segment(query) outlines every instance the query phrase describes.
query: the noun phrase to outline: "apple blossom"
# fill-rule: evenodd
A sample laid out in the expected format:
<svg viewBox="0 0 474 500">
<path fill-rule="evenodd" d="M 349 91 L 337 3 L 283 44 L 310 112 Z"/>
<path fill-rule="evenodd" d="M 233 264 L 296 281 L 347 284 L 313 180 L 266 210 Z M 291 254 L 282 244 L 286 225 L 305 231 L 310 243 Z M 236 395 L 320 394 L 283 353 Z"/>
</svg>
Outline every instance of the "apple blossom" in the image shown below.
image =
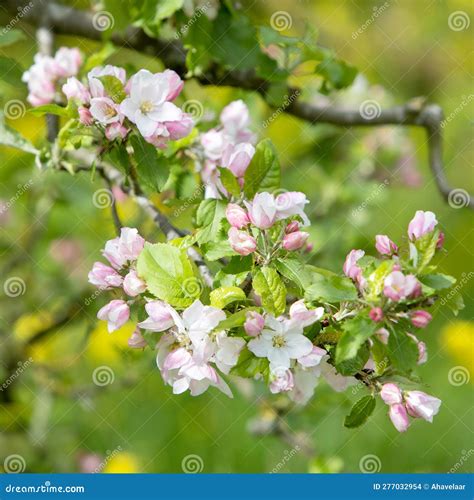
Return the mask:
<svg viewBox="0 0 474 500">
<path fill-rule="evenodd" d="M 253 142 L 253 134 L 248 128 L 250 121 L 250 117 L 248 109 L 245 103 L 241 100 L 236 100 L 227 105 L 222 111 L 220 117 L 220 121 L 223 127 L 225 133 L 229 141 L 235 144 L 242 142 Z"/>
<path fill-rule="evenodd" d="M 362 250 L 358 250 L 352 249 L 349 253 L 346 258 L 343 266 L 343 270 L 344 274 L 350 278 L 355 281 L 359 280 L 362 274 L 362 269 L 356 264 L 366 253 Z"/>
<path fill-rule="evenodd" d="M 238 205 L 237 204 L 229 203 L 226 208 L 226 217 L 229 223 L 234 227 L 238 229 L 241 229 L 249 224 L 250 222 L 249 218 L 245 210 Z"/>
<path fill-rule="evenodd" d="M 119 110 L 119 106 L 111 99 L 107 97 L 100 97 L 98 98 L 92 98 L 90 104 L 90 112 L 94 119 L 100 123 L 105 125 L 117 122 L 121 122 L 123 118 L 122 117 Z"/>
<path fill-rule="evenodd" d="M 388 236 L 384 235 L 375 235 L 376 242 L 375 246 L 378 252 L 382 255 L 392 255 L 398 251 L 398 247 Z"/>
<path fill-rule="evenodd" d="M 172 102 L 181 92 L 183 88 L 184 83 L 176 72 L 167 68 L 162 74 L 167 78 L 169 91 L 165 99 Z"/>
<path fill-rule="evenodd" d="M 73 99 L 77 101 L 82 104 L 88 104 L 91 98 L 90 94 L 88 90 L 83 83 L 79 81 L 76 77 L 69 77 L 66 82 L 62 87 L 62 92 L 66 95 L 67 99 Z"/>
<path fill-rule="evenodd" d="M 83 106 L 82 106 L 78 108 L 79 120 L 83 125 L 90 126 L 93 124 L 93 117 L 89 109 Z"/>
<path fill-rule="evenodd" d="M 174 321 L 171 307 L 163 301 L 156 300 L 145 303 L 145 309 L 148 314 L 148 318 L 137 324 L 140 328 L 155 332 L 160 332 L 168 330 L 175 324 Z"/>
<path fill-rule="evenodd" d="M 394 271 L 385 278 L 383 294 L 395 302 L 405 299 L 418 296 L 421 292 L 421 286 L 416 277 L 412 274 L 406 275 L 399 271 Z"/>
<path fill-rule="evenodd" d="M 97 314 L 97 318 L 108 322 L 108 329 L 109 333 L 110 333 L 118 329 L 125 324 L 128 320 L 130 315 L 130 311 L 129 307 L 125 301 L 121 300 L 113 300 L 100 309 Z"/>
<path fill-rule="evenodd" d="M 146 347 L 148 345 L 146 340 L 143 337 L 139 329 L 137 327 L 133 332 L 131 336 L 128 340 L 128 346 L 131 348 L 137 349 Z"/>
<path fill-rule="evenodd" d="M 246 313 L 246 319 L 244 324 L 244 328 L 246 332 L 249 336 L 255 337 L 260 334 L 264 327 L 265 321 L 264 317 L 260 314 L 255 311 L 250 311 Z"/>
<path fill-rule="evenodd" d="M 251 203 L 245 202 L 251 223 L 260 229 L 268 229 L 274 224 L 277 214 L 277 208 L 275 202 L 275 198 L 269 193 L 263 192 L 255 195 Z"/>
<path fill-rule="evenodd" d="M 132 269 L 125 277 L 123 281 L 123 288 L 126 294 L 132 297 L 134 297 L 146 291 L 147 287 L 145 282 L 139 278 L 135 270 Z"/>
<path fill-rule="evenodd" d="M 245 256 L 255 252 L 257 246 L 255 238 L 254 238 L 247 233 L 243 231 L 239 231 L 236 227 L 231 227 L 228 232 L 228 236 L 230 245 L 233 250 L 241 255 Z"/>
<path fill-rule="evenodd" d="M 415 327 L 420 328 L 424 328 L 429 324 L 432 319 L 432 315 L 426 311 L 422 310 L 416 310 L 410 313 L 410 318 L 411 322 Z"/>
<path fill-rule="evenodd" d="M 387 345 L 388 344 L 389 332 L 386 328 L 379 328 L 381 329 L 377 330 L 375 334 L 380 341 L 381 342 L 385 345 Z"/>
<path fill-rule="evenodd" d="M 300 231 L 296 231 L 285 235 L 283 238 L 282 243 L 283 248 L 288 251 L 293 251 L 301 249 L 305 244 L 309 236 L 309 234 L 305 232 Z"/>
<path fill-rule="evenodd" d="M 298 358 L 297 361 L 299 365 L 305 368 L 310 368 L 315 367 L 319 365 L 323 359 L 327 358 L 327 351 L 314 345 L 310 353 L 305 355 Z"/>
<path fill-rule="evenodd" d="M 289 315 L 290 319 L 298 323 L 302 328 L 309 326 L 313 324 L 317 321 L 321 319 L 324 314 L 324 307 L 319 307 L 315 309 L 308 309 L 305 304 L 303 299 L 293 303 L 289 310 Z"/>
<path fill-rule="evenodd" d="M 372 321 L 377 322 L 378 322 L 382 321 L 384 317 L 383 312 L 383 310 L 379 307 L 373 307 L 369 312 L 369 316 Z"/>
<path fill-rule="evenodd" d="M 275 200 L 275 204 L 277 211 L 276 219 L 279 220 L 285 219 L 292 216 L 299 216 L 303 222 L 303 226 L 311 225 L 309 219 L 304 211 L 305 205 L 309 203 L 309 201 L 304 193 L 300 192 L 288 191 L 278 195 Z"/>
<path fill-rule="evenodd" d="M 411 240 L 415 240 L 430 232 L 434 230 L 435 226 L 437 225 L 437 221 L 436 217 L 434 213 L 429 211 L 423 212 L 425 211 L 418 210 L 413 218 L 410 222 L 408 228 L 408 235 Z"/>
<path fill-rule="evenodd" d="M 224 150 L 222 156 L 222 166 L 227 168 L 237 177 L 243 177 L 250 162 L 255 153 L 255 149 L 253 145 L 249 143 L 240 143 L 236 145 L 229 144 Z"/>
<path fill-rule="evenodd" d="M 406 391 L 405 398 L 406 406 L 409 414 L 416 418 L 422 418 L 432 424 L 433 418 L 438 412 L 441 404 L 441 400 L 435 397 L 429 395 L 421 391 L 415 391 Z"/>
<path fill-rule="evenodd" d="M 88 280 L 90 283 L 103 289 L 109 289 L 113 287 L 118 287 L 122 285 L 123 278 L 116 270 L 100 262 L 95 262 L 92 269 L 88 275 Z"/>
<path fill-rule="evenodd" d="M 380 395 L 383 401 L 388 405 L 398 404 L 402 403 L 402 394 L 400 388 L 396 384 L 392 383 L 385 383 L 382 387 L 381 392 L 380 390 Z"/>
<path fill-rule="evenodd" d="M 278 369 L 270 372 L 270 382 L 269 389 L 273 394 L 290 391 L 294 388 L 294 380 L 292 372 L 288 369 Z"/>
<path fill-rule="evenodd" d="M 136 260 L 143 249 L 145 241 L 138 233 L 138 230 L 134 228 L 122 227 L 119 239 L 119 250 L 124 258 L 130 261 Z"/>
<path fill-rule="evenodd" d="M 57 51 L 54 57 L 54 72 L 57 77 L 69 77 L 73 76 L 77 74 L 83 61 L 82 53 L 76 48 L 61 47 Z"/>
<path fill-rule="evenodd" d="M 200 141 L 205 153 L 206 157 L 210 160 L 217 161 L 221 159 L 224 150 L 226 146 L 226 141 L 223 132 L 215 129 L 212 129 L 201 135 Z"/>
<path fill-rule="evenodd" d="M 117 121 L 106 126 L 105 133 L 106 138 L 110 141 L 112 141 L 118 138 L 123 139 L 127 136 L 129 130 L 118 121 Z"/>
<path fill-rule="evenodd" d="M 395 428 L 400 432 L 405 432 L 408 428 L 410 424 L 406 409 L 404 405 L 399 403 L 400 404 L 394 404 L 390 405 L 389 410 L 389 416 Z"/>
</svg>

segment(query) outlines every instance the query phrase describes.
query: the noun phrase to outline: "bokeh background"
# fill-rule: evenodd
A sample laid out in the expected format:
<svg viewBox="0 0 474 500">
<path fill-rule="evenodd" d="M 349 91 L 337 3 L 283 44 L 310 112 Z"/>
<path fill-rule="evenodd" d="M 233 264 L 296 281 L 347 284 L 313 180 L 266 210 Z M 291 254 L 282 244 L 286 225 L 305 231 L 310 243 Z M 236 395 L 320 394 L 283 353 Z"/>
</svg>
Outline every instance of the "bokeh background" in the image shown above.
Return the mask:
<svg viewBox="0 0 474 500">
<path fill-rule="evenodd" d="M 338 395 L 322 383 L 306 408 L 292 408 L 285 417 L 286 433 L 277 437 L 271 431 L 279 398 L 270 399 L 261 384 L 238 381 L 233 401 L 212 390 L 199 397 L 175 396 L 163 385 L 151 351 L 137 352 L 126 348 L 131 325 L 109 335 L 94 315 L 108 298 L 94 295 L 94 289 L 87 284 L 87 274 L 106 240 L 115 236 L 109 210 L 93 204 L 93 194 L 104 185 L 85 174 L 39 173 L 30 156 L 0 146 L 0 196 L 3 205 L 0 218 L 0 377 L 9 386 L 0 391 L 0 470 L 6 457 L 20 455 L 28 472 L 64 472 L 92 470 L 107 472 L 182 472 L 184 461 L 194 454 L 205 472 L 355 472 L 370 459 L 381 472 L 470 472 L 474 463 L 473 436 L 474 324 L 472 320 L 474 287 L 472 211 L 441 200 L 428 166 L 424 130 L 391 127 L 346 130 L 322 124 L 315 127 L 284 114 L 264 127 L 271 112 L 256 94 L 228 88 L 201 88 L 194 82 L 187 83 L 183 98 L 200 100 L 210 117 L 233 99 L 242 98 L 250 105 L 255 131 L 273 138 L 284 168 L 284 188 L 305 191 L 311 200 L 313 263 L 340 271 L 345 254 L 354 247 L 373 251 L 374 234 L 386 233 L 400 243 L 406 236 L 406 227 L 416 209 L 434 210 L 446 235 L 445 250 L 440 257 L 440 271 L 458 277 L 466 308 L 455 318 L 446 307 L 436 307 L 435 319 L 419 337 L 428 344 L 429 361 L 419 369 L 423 390 L 444 400 L 440 412 L 432 424 L 416 421 L 405 435 L 394 430 L 381 403 L 366 426 L 353 431 L 341 425 L 357 395 L 351 390 Z M 444 157 L 447 176 L 454 187 L 474 192 L 472 115 L 474 110 L 472 95 L 474 6 L 471 0 L 367 1 L 319 0 L 242 2 L 242 6 L 258 24 L 267 24 L 274 11 L 286 11 L 291 17 L 291 26 L 285 34 L 301 36 L 307 23 L 319 32 L 319 40 L 362 72 L 351 89 L 328 97 L 309 91 L 304 97 L 316 103 L 330 100 L 352 108 L 369 98 L 386 107 L 421 95 L 443 107 L 446 116 Z M 119 212 L 126 225 L 136 225 L 150 241 L 161 237 L 132 201 L 117 194 Z M 21 21 L 16 27 L 26 32 L 26 39 L 0 52 L 14 59 L 25 69 L 30 66 L 35 52 L 34 29 Z M 45 136 L 44 120 L 25 114 L 8 123 L 40 146 Z M 155 70 L 161 69 L 160 62 L 121 48 L 109 61 L 116 65 L 132 64 Z M 62 35 L 55 40 L 56 45 L 78 46 L 86 54 L 95 53 L 101 44 Z M 1 106 L 15 98 L 25 103 L 26 89 L 0 82 Z M 20 293 L 13 297 L 4 293 L 4 282 L 20 277 Z M 460 11 L 465 18 L 462 30 L 447 23 L 451 14 Z M 93 384 L 93 372 L 101 367 L 106 385 Z M 312 86 L 302 69 L 293 83 Z M 192 214 L 186 212 L 174 223 L 185 226 Z M 10 21 L 0 5 L 0 26 Z M 79 7 L 88 7 L 88 2 L 62 2 Z M 295 438 L 302 445 L 295 451 Z"/>
</svg>

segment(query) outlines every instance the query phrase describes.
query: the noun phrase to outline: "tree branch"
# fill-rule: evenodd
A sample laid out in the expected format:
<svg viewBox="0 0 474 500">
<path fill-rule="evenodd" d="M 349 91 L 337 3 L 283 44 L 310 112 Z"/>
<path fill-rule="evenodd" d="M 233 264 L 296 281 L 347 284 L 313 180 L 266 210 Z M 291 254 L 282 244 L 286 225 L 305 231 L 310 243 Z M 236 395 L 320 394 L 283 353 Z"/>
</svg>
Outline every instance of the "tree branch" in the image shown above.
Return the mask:
<svg viewBox="0 0 474 500">
<path fill-rule="evenodd" d="M 383 110 L 377 116 L 370 118 L 363 116 L 359 110 L 351 110 L 328 106 L 315 106 L 296 99 L 284 110 L 297 117 L 312 123 L 328 123 L 344 127 L 363 126 L 393 125 L 422 127 L 426 130 L 429 153 L 429 163 L 438 188 L 444 199 L 448 200 L 453 189 L 449 184 L 443 169 L 441 124 L 443 117 L 441 108 L 434 104 L 423 106 L 408 104 Z M 59 34 L 84 37 L 95 40 L 101 40 L 102 32 L 94 28 L 93 13 L 59 5 L 53 1 L 43 0 L 32 0 L 33 6 L 26 11 L 23 18 L 37 25 L 41 22 L 41 18 L 46 15 L 52 30 Z M 112 40 L 115 44 L 136 50 L 161 59 L 166 67 L 174 70 L 183 78 L 187 72 L 185 61 L 186 51 L 179 40 L 168 41 L 149 37 L 143 30 L 130 26 L 122 33 L 114 33 Z M 254 71 L 226 70 L 213 64 L 206 72 L 195 77 L 201 84 L 208 85 L 230 86 L 256 91 L 265 96 L 270 83 L 258 77 Z M 22 9 L 25 0 L 6 0 L 6 5 L 13 14 Z M 468 205 L 474 209 L 474 198 L 469 196 Z M 296 89 L 288 89 L 288 95 L 293 95 Z"/>
</svg>

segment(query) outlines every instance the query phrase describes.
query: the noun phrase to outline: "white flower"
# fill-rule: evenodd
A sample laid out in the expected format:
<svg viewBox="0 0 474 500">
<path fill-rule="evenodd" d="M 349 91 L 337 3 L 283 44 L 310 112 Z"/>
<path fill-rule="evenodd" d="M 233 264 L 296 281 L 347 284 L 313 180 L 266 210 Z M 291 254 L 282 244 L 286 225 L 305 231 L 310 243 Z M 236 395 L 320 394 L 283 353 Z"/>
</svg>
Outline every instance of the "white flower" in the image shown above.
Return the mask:
<svg viewBox="0 0 474 500">
<path fill-rule="evenodd" d="M 147 70 L 141 70 L 131 78 L 130 92 L 130 96 L 122 101 L 120 108 L 122 113 L 131 121 L 136 124 L 141 134 L 145 137 L 153 136 L 161 125 L 163 135 L 169 134 L 168 133 L 162 122 L 180 121 L 183 115 L 179 108 L 166 100 L 170 92 L 169 80 L 168 76 L 162 73 L 153 74 Z"/>
<path fill-rule="evenodd" d="M 290 368 L 290 363 L 292 359 L 297 359 L 308 354 L 312 351 L 313 346 L 310 340 L 303 335 L 302 326 L 291 320 L 282 319 L 278 320 L 271 316 L 267 316 L 266 321 L 266 327 L 257 338 L 251 340 L 248 344 L 248 349 L 258 357 L 264 357 L 268 359 L 273 367 L 280 368 Z"/>
</svg>

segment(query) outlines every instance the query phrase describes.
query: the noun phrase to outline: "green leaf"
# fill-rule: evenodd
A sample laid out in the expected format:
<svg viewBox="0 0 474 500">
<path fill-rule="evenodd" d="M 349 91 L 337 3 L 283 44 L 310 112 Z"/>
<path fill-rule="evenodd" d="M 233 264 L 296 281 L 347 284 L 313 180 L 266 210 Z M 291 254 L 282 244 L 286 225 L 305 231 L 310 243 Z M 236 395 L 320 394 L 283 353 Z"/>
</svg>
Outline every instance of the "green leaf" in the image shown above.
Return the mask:
<svg viewBox="0 0 474 500">
<path fill-rule="evenodd" d="M 214 290 L 210 293 L 210 302 L 211 306 L 221 309 L 223 309 L 231 303 L 246 300 L 246 296 L 244 292 L 241 288 L 234 286 L 230 286 L 226 287 L 221 287 Z"/>
<path fill-rule="evenodd" d="M 237 364 L 230 370 L 230 374 L 235 375 L 242 377 L 248 378 L 252 378 L 259 374 L 268 372 L 269 363 L 267 358 L 257 358 L 253 353 L 248 350 L 248 348 L 244 348 L 241 352 Z"/>
<path fill-rule="evenodd" d="M 224 320 L 219 323 L 215 329 L 215 331 L 228 330 L 241 326 L 245 323 L 246 319 L 247 312 L 248 312 L 257 308 L 246 308 L 230 315 Z"/>
<path fill-rule="evenodd" d="M 312 284 L 306 289 L 305 296 L 306 300 L 328 303 L 335 302 L 356 300 L 358 296 L 355 286 L 349 278 L 339 276 L 337 274 L 326 271 L 324 273 L 313 271 L 311 274 Z"/>
<path fill-rule="evenodd" d="M 48 104 L 28 109 L 29 113 L 35 116 L 42 116 L 47 114 L 51 114 L 69 118 L 73 117 L 72 116 L 71 110 L 66 107 L 55 104 Z"/>
<path fill-rule="evenodd" d="M 323 90 L 327 91 L 333 89 L 341 89 L 350 85 L 354 80 L 357 74 L 357 69 L 343 61 L 330 56 L 317 65 L 316 72 L 325 78 Z"/>
<path fill-rule="evenodd" d="M 14 59 L 0 56 L 0 79 L 11 85 L 16 86 L 21 86 L 22 84 L 21 80 L 23 72 L 23 69 L 18 62 Z"/>
<path fill-rule="evenodd" d="M 365 423 L 368 418 L 373 412 L 375 408 L 376 404 L 376 399 L 372 396 L 369 395 L 362 398 L 355 403 L 352 408 L 350 412 L 346 417 L 344 421 L 344 426 L 350 428 L 356 428 Z"/>
<path fill-rule="evenodd" d="M 418 273 L 422 273 L 431 261 L 436 251 L 436 248 L 439 236 L 439 230 L 435 230 L 431 232 L 424 235 L 420 238 L 415 241 L 414 245 L 418 253 L 417 262 L 416 264 Z"/>
<path fill-rule="evenodd" d="M 224 187 L 232 196 L 236 197 L 240 196 L 241 189 L 236 177 L 233 174 L 228 168 L 219 168 L 220 176 L 221 181 Z"/>
<path fill-rule="evenodd" d="M 434 290 L 444 290 L 452 287 L 456 283 L 456 279 L 451 276 L 439 273 L 440 274 L 427 274 L 420 277 L 420 282 L 424 285 Z"/>
<path fill-rule="evenodd" d="M 123 84 L 116 76 L 110 75 L 103 75 L 105 76 L 95 77 L 102 82 L 104 88 L 108 95 L 113 101 L 117 103 L 121 103 L 125 99 L 126 95 Z"/>
<path fill-rule="evenodd" d="M 280 186 L 280 175 L 281 175 L 279 162 L 277 156 L 276 151 L 270 139 L 264 139 L 257 145 L 255 154 L 252 159 L 244 175 L 244 191 L 247 198 L 252 198 L 259 191 L 272 191 L 276 189 Z"/>
<path fill-rule="evenodd" d="M 109 57 L 111 57 L 118 49 L 112 43 L 108 42 L 98 51 L 94 53 L 90 56 L 89 56 L 84 65 L 83 70 L 86 73 L 95 67 L 103 65 Z M 110 9 L 105 9 L 108 11 Z M 116 0 L 113 1 L 116 3 Z"/>
<path fill-rule="evenodd" d="M 27 140 L 22 136 L 15 130 L 5 124 L 3 114 L 0 114 L 0 145 L 4 145 L 6 146 L 15 148 L 25 152 L 33 154 L 37 154 L 38 150 Z"/>
<path fill-rule="evenodd" d="M 343 333 L 337 345 L 336 352 L 336 364 L 338 365 L 345 361 L 356 358 L 362 345 L 373 335 L 378 327 L 377 324 L 368 318 L 363 316 L 358 316 L 344 322 L 342 326 Z"/>
<path fill-rule="evenodd" d="M 183 7 L 184 0 L 162 0 L 157 2 L 155 18 L 155 22 L 158 22 L 171 16 L 177 11 Z"/>
<path fill-rule="evenodd" d="M 410 371 L 416 366 L 419 354 L 417 345 L 414 339 L 408 336 L 405 331 L 391 327 L 387 346 L 388 356 L 394 367 L 404 372 Z"/>
<path fill-rule="evenodd" d="M 215 241 L 221 225 L 221 221 L 225 216 L 226 203 L 222 200 L 210 199 L 206 199 L 201 202 L 196 213 L 196 226 L 200 228 L 196 238 L 200 244 Z"/>
<path fill-rule="evenodd" d="M 286 288 L 278 273 L 275 269 L 266 266 L 259 269 L 253 277 L 253 286 L 254 290 L 260 297 L 264 308 L 269 312 L 275 316 L 279 316 L 285 311 L 286 305 Z"/>
<path fill-rule="evenodd" d="M 235 256 L 236 252 L 231 248 L 229 243 L 226 239 L 225 241 L 210 241 L 202 245 L 201 249 L 207 260 L 211 261 L 215 261 L 222 258 L 228 257 Z"/>
<path fill-rule="evenodd" d="M 311 279 L 309 274 L 305 270 L 305 265 L 299 259 L 291 257 L 286 258 L 279 258 L 275 260 L 273 264 L 283 277 L 294 283 L 298 288 L 300 293 L 303 293 L 305 289 L 311 285 Z"/>
<path fill-rule="evenodd" d="M 146 243 L 143 250 L 138 257 L 137 266 L 137 274 L 146 282 L 148 291 L 156 297 L 167 302 L 175 307 L 184 308 L 190 305 L 195 299 L 199 298 L 202 290 L 202 285 L 199 279 L 195 275 L 193 266 L 185 251 L 171 245 L 162 243 L 154 244 Z"/>
<path fill-rule="evenodd" d="M 140 136 L 136 135 L 132 135 L 130 139 L 135 154 L 134 155 L 137 165 L 137 171 L 140 180 L 154 190 L 160 192 L 166 183 L 169 175 L 169 168 L 167 159 L 159 154 L 157 150 L 153 145 L 148 143 Z"/>
<path fill-rule="evenodd" d="M 358 372 L 363 369 L 368 360 L 370 355 L 370 351 L 367 345 L 367 342 L 364 342 L 360 347 L 357 352 L 355 356 L 349 359 L 336 363 L 337 370 L 341 375 L 348 376 L 354 375 Z"/>
<path fill-rule="evenodd" d="M 8 30 L 5 26 L 0 32 L 0 48 L 2 48 L 13 44 L 26 38 L 24 33 L 21 31 L 16 29 L 12 29 Z"/>
</svg>

